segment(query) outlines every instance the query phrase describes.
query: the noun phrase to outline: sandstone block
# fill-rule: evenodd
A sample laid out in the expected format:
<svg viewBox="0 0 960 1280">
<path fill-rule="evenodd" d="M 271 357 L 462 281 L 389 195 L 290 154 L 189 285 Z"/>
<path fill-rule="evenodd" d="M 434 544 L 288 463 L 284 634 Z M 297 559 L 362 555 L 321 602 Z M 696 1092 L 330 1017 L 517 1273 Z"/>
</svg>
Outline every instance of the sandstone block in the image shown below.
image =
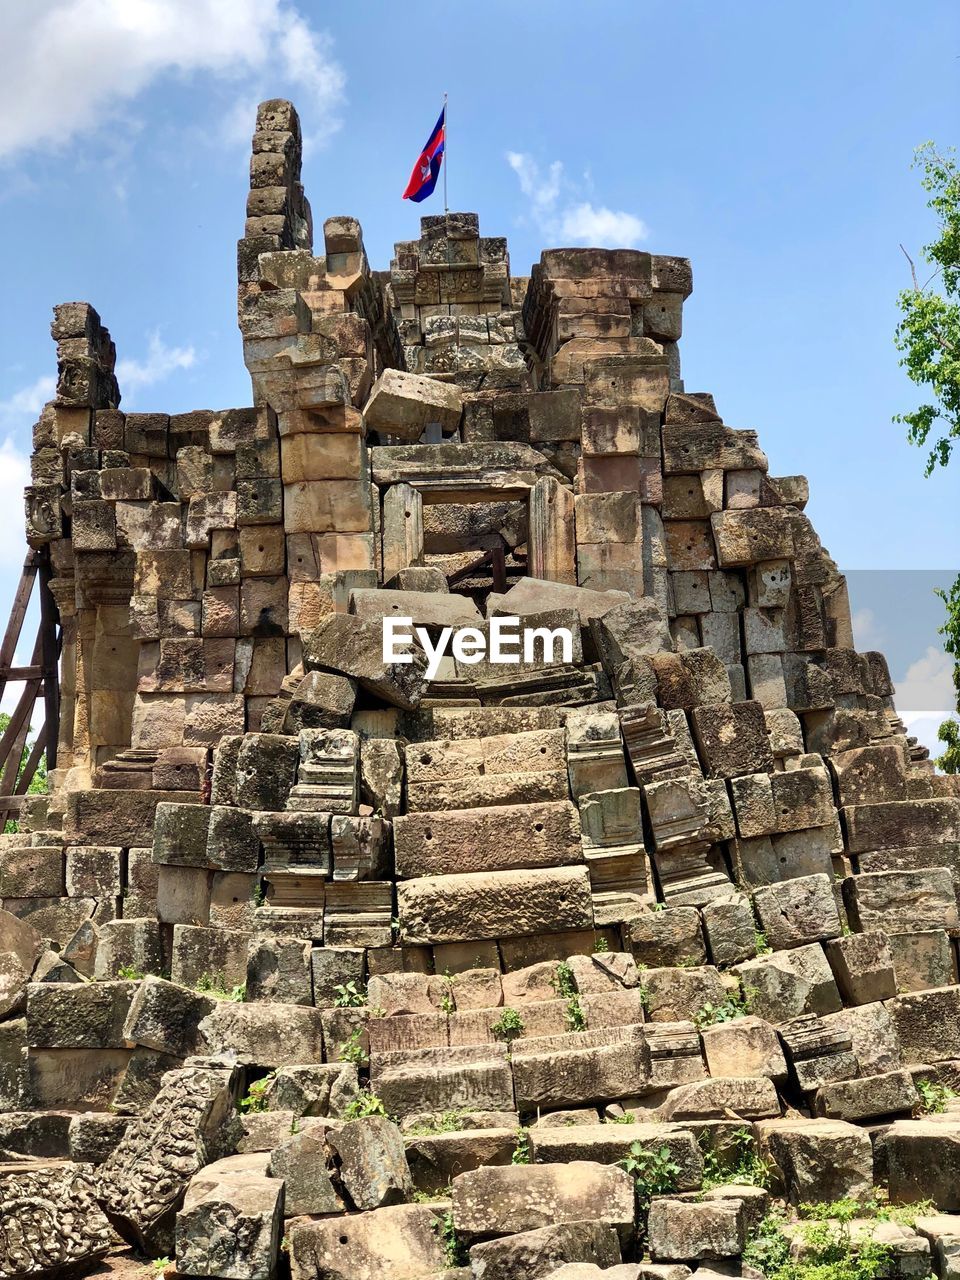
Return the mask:
<svg viewBox="0 0 960 1280">
<path fill-rule="evenodd" d="M 576 1160 L 568 1164 L 499 1168 L 483 1168 L 462 1173 L 453 1182 L 453 1211 L 456 1228 L 468 1236 L 517 1233 L 566 1223 L 590 1221 L 622 1229 L 632 1226 L 634 1215 L 634 1190 L 632 1181 L 622 1169 Z"/>
<path fill-rule="evenodd" d="M 289 1232 L 291 1273 L 293 1280 L 385 1280 L 414 1280 L 444 1270 L 445 1258 L 436 1227 L 437 1217 L 429 1207 L 418 1205 L 396 1205 L 345 1218 L 338 1217 L 292 1224 Z"/>
<path fill-rule="evenodd" d="M 570 867 L 547 870 L 518 870 L 425 877 L 404 882 L 397 885 L 398 909 L 403 933 L 407 942 L 433 944 L 515 935 L 526 936 L 559 930 L 592 928 L 593 915 L 588 872 L 583 867 Z"/>
<path fill-rule="evenodd" d="M 496 872 L 539 867 L 553 868 L 579 862 L 583 859 L 577 810 L 568 800 L 542 804 L 503 806 L 430 813 L 409 813 L 393 820 L 397 876 L 409 878 L 456 873 Z"/>
</svg>

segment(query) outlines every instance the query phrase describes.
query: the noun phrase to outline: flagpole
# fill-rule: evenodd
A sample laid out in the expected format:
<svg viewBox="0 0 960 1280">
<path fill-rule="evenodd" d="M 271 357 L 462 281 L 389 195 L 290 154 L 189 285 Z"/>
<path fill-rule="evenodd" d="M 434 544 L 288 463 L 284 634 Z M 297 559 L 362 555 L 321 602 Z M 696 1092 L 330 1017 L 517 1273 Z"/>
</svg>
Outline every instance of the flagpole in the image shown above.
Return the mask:
<svg viewBox="0 0 960 1280">
<path fill-rule="evenodd" d="M 448 115 L 447 106 L 448 96 L 446 92 L 444 94 L 444 143 L 443 164 L 444 186 L 444 195 L 445 215 L 448 211 L 447 186 L 448 146 L 449 133 L 448 132 Z"/>
</svg>

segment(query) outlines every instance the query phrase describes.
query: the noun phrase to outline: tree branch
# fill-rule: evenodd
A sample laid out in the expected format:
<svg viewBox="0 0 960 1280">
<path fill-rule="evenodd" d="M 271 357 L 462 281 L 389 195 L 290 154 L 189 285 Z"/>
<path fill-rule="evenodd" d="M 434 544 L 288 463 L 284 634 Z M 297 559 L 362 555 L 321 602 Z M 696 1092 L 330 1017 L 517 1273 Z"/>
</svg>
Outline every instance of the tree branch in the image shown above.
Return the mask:
<svg viewBox="0 0 960 1280">
<path fill-rule="evenodd" d="M 910 266 L 910 267 L 914 290 L 919 293 L 920 289 L 917 278 L 916 269 L 913 260 L 907 252 L 902 243 L 898 246 L 900 247 Z"/>
</svg>

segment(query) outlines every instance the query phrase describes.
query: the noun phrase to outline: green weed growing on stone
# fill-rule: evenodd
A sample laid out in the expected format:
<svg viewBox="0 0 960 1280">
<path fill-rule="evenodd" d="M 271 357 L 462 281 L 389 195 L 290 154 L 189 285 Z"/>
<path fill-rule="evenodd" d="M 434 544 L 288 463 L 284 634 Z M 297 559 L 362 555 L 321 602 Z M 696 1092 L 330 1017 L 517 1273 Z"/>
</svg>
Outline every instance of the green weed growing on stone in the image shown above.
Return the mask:
<svg viewBox="0 0 960 1280">
<path fill-rule="evenodd" d="M 204 973 L 197 980 L 195 988 L 198 992 L 208 995 L 215 999 L 227 1000 L 237 1002 L 245 1001 L 246 988 L 245 984 L 238 984 L 231 987 L 227 986 L 225 974 L 221 971 L 213 974 Z"/>
<path fill-rule="evenodd" d="M 921 1079 L 916 1082 L 916 1087 L 920 1102 L 914 1108 L 916 1114 L 923 1115 L 943 1113 L 947 1108 L 947 1103 L 958 1095 L 947 1086 L 938 1083 L 934 1081 Z"/>
<path fill-rule="evenodd" d="M 727 996 L 718 1003 L 706 1002 L 697 1012 L 694 1016 L 694 1021 L 698 1029 L 731 1021 L 750 1013 L 750 990 L 743 993 L 734 993 Z"/>
<path fill-rule="evenodd" d="M 853 1220 L 878 1216 L 877 1205 L 843 1198 L 835 1202 L 800 1206 L 800 1231 L 786 1231 L 787 1220 L 782 1210 L 772 1210 L 762 1221 L 744 1251 L 743 1262 L 762 1271 L 767 1280 L 877 1280 L 878 1276 L 889 1273 L 892 1257 L 890 1249 L 874 1240 L 868 1232 L 853 1232 L 850 1225 Z M 800 1249 L 793 1248 L 794 1240 L 799 1243 Z"/>
<path fill-rule="evenodd" d="M 267 1110 L 267 1092 L 277 1073 L 273 1071 L 265 1076 L 251 1083 L 245 1096 L 238 1101 L 238 1108 L 245 1113 L 259 1113 Z"/>
<path fill-rule="evenodd" d="M 642 1237 L 646 1235 L 646 1224 L 653 1197 L 667 1194 L 677 1189 L 682 1170 L 673 1158 L 670 1148 L 667 1144 L 654 1149 L 647 1148 L 637 1141 L 632 1143 L 627 1156 L 617 1162 L 633 1179 L 636 1199 L 638 1229 Z"/>
<path fill-rule="evenodd" d="M 340 1061 L 350 1063 L 359 1067 L 365 1065 L 368 1060 L 367 1054 L 363 1046 L 362 1039 L 364 1028 L 358 1025 L 350 1033 L 347 1039 L 338 1046 L 338 1057 Z"/>
<path fill-rule="evenodd" d="M 351 980 L 343 984 L 339 984 L 334 987 L 335 998 L 333 1003 L 337 1007 L 361 1007 L 367 1004 L 367 991 L 363 984 Z"/>
<path fill-rule="evenodd" d="M 581 1004 L 573 971 L 569 963 L 562 961 L 557 964 L 555 974 L 551 984 L 558 997 L 566 1001 L 566 1020 L 571 1030 L 576 1031 L 586 1030 L 586 1016 Z"/>
<path fill-rule="evenodd" d="M 345 1109 L 344 1114 L 346 1119 L 357 1119 L 375 1115 L 386 1116 L 386 1110 L 381 1098 L 368 1088 L 363 1088 L 358 1091 Z"/>
<path fill-rule="evenodd" d="M 743 1126 L 724 1138 L 724 1148 L 718 1151 L 709 1145 L 709 1133 L 702 1134 L 700 1141 L 704 1164 L 703 1189 L 731 1183 L 768 1188 L 771 1180 L 769 1167 L 757 1150 L 755 1141 L 749 1130 Z"/>
<path fill-rule="evenodd" d="M 117 971 L 117 977 L 122 980 L 134 981 L 138 981 L 145 978 L 145 973 L 137 967 L 133 965 L 121 965 Z"/>
<path fill-rule="evenodd" d="M 529 1131 L 526 1127 L 520 1127 L 516 1133 L 515 1148 L 511 1158 L 511 1163 L 515 1165 L 526 1165 L 531 1163 L 531 1158 Z"/>
<path fill-rule="evenodd" d="M 498 1039 L 510 1041 L 523 1034 L 525 1024 L 520 1014 L 515 1009 L 508 1007 L 503 1009 L 501 1015 L 491 1028 L 492 1034 Z"/>
<path fill-rule="evenodd" d="M 469 1255 L 465 1244 L 458 1239 L 452 1211 L 449 1210 L 436 1220 L 434 1226 L 445 1254 L 445 1261 L 447 1268 L 453 1269 L 467 1265 L 469 1261 Z"/>
<path fill-rule="evenodd" d="M 758 956 L 772 953 L 772 949 L 769 944 L 765 930 L 755 929 L 755 954 Z"/>
</svg>

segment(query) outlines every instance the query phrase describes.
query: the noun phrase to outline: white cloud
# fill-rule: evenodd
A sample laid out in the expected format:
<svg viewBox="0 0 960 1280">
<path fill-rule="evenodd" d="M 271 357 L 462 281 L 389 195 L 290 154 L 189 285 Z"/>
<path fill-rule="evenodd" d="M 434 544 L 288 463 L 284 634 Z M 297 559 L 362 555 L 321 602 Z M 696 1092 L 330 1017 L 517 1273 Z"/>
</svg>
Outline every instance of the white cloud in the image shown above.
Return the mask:
<svg viewBox="0 0 960 1280">
<path fill-rule="evenodd" d="M 15 392 L 7 399 L 0 401 L 0 422 L 18 424 L 28 418 L 35 419 L 44 405 L 54 394 L 56 383 L 55 377 L 51 375 L 44 375 L 39 377 L 31 384 Z"/>
<path fill-rule="evenodd" d="M 127 401 L 135 399 L 137 391 L 161 381 L 176 370 L 192 368 L 198 362 L 194 346 L 180 347 L 167 347 L 156 331 L 149 335 L 147 355 L 144 359 L 125 358 L 117 361 L 116 374 L 122 397 Z"/>
<path fill-rule="evenodd" d="M 598 247 L 620 247 L 631 248 L 649 237 L 649 229 L 640 217 L 625 211 L 617 211 L 587 202 L 574 203 L 567 195 L 570 185 L 565 178 L 563 162 L 554 160 L 544 172 L 529 153 L 507 152 L 507 162 L 517 176 L 521 190 L 531 204 L 531 217 L 547 236 L 564 244 L 582 244 Z"/>
<path fill-rule="evenodd" d="M 339 127 L 338 109 L 343 99 L 345 74 L 332 55 L 330 38 L 314 30 L 293 5 L 281 0 L 36 0 L 4 6 L 4 39 L 0 45 L 0 160 L 37 146 L 59 146 L 120 116 L 122 108 L 162 76 L 204 76 L 243 83 L 247 95 L 254 86 L 270 93 L 296 92 L 308 114 L 308 128 L 314 138 L 325 138 Z M 254 123 L 248 114 L 247 140 Z"/>
<path fill-rule="evenodd" d="M 851 622 L 857 650 L 861 652 L 883 649 L 884 634 L 874 611 L 868 608 L 863 608 L 856 611 L 852 616 Z"/>
<path fill-rule="evenodd" d="M 895 682 L 896 692 L 895 700 L 898 712 L 903 719 L 933 715 L 943 719 L 955 713 L 956 697 L 953 682 L 953 660 L 941 650 L 931 644 L 924 654 L 909 666 L 904 677 Z"/>
<path fill-rule="evenodd" d="M 0 446 L 0 511 L 5 513 L 5 536 L 0 539 L 0 568 L 21 567 L 26 551 L 26 544 L 24 540 L 24 489 L 30 482 L 30 466 L 28 456 L 19 450 L 12 437 L 7 437 Z"/>
</svg>

